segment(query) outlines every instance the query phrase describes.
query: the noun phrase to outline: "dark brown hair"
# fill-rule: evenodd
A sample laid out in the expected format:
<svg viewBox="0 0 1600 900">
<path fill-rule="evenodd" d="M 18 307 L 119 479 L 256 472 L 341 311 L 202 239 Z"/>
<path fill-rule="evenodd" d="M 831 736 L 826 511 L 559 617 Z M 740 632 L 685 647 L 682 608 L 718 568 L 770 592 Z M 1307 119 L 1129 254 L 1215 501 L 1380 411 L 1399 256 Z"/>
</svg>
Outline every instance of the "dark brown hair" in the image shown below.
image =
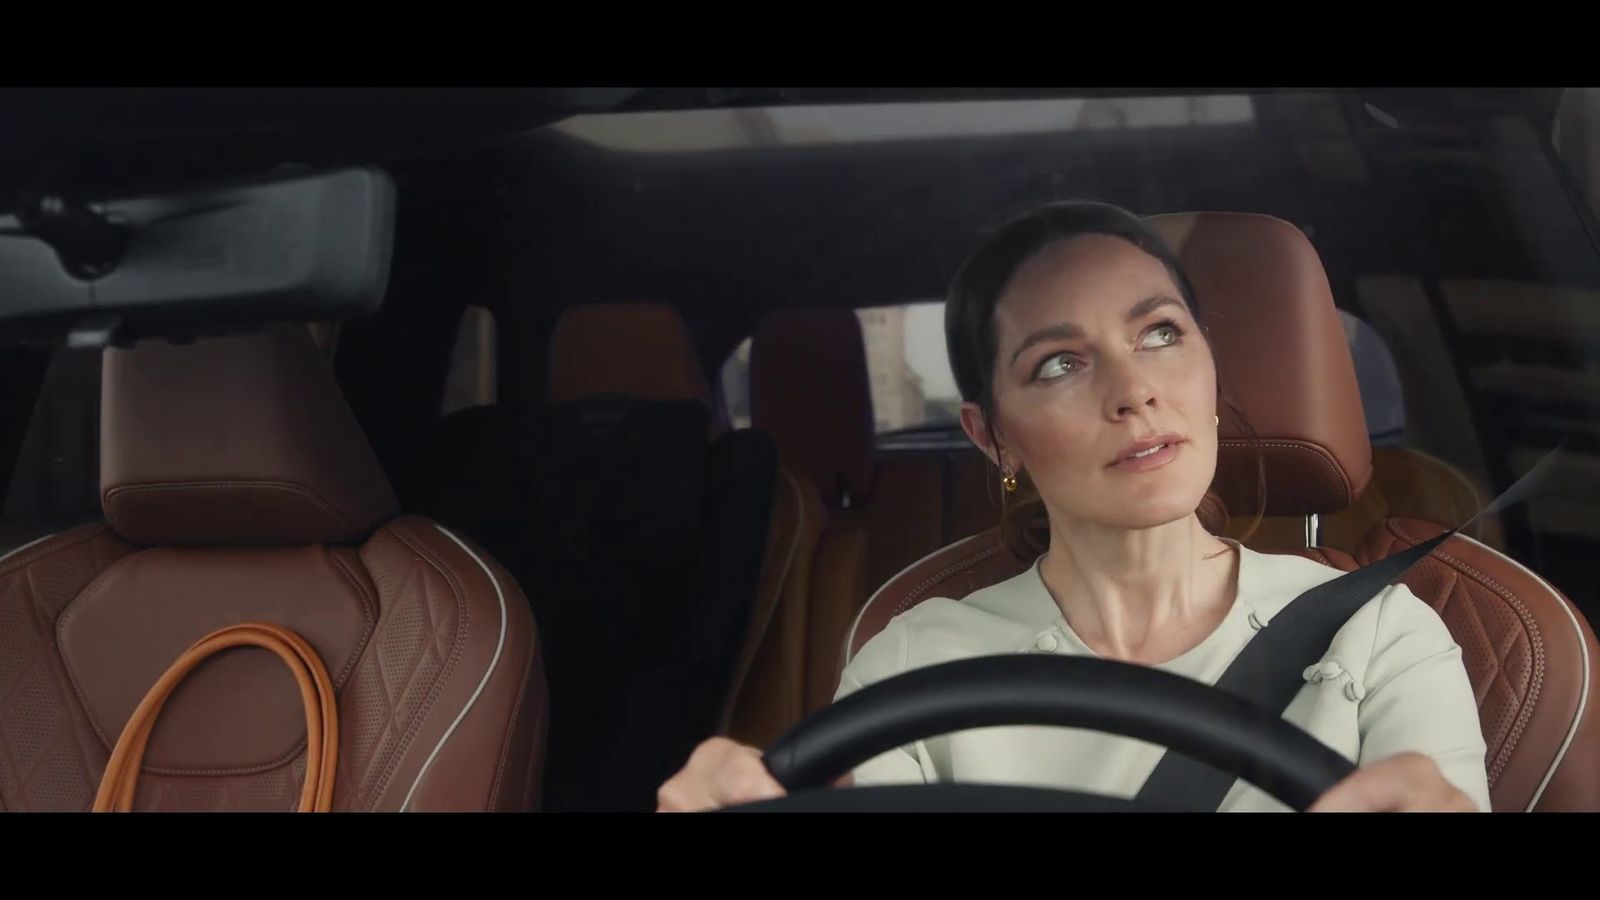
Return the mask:
<svg viewBox="0 0 1600 900">
<path fill-rule="evenodd" d="M 963 400 L 978 404 L 995 446 L 993 385 L 998 350 L 994 318 L 996 306 L 1018 269 L 1047 248 L 1075 237 L 1094 234 L 1113 236 L 1127 241 L 1164 264 L 1196 322 L 1201 323 L 1198 301 L 1177 254 L 1150 225 L 1131 212 L 1103 202 L 1064 201 L 1047 204 L 1010 221 L 984 240 L 959 268 L 948 293 L 945 311 L 946 339 L 951 368 Z M 1026 473 L 1018 473 L 1018 491 L 1005 505 L 1002 523 L 1007 543 L 1021 556 L 1036 556 L 1048 548 L 1049 528 L 1043 504 Z M 1201 504 L 1202 521 L 1215 533 L 1226 525 L 1226 510 L 1212 493 Z M 1258 507 L 1246 537 L 1259 525 L 1265 505 L 1264 461 L 1257 455 Z M 1219 397 L 1234 423 L 1248 435 L 1254 433 L 1235 404 L 1223 396 Z"/>
</svg>

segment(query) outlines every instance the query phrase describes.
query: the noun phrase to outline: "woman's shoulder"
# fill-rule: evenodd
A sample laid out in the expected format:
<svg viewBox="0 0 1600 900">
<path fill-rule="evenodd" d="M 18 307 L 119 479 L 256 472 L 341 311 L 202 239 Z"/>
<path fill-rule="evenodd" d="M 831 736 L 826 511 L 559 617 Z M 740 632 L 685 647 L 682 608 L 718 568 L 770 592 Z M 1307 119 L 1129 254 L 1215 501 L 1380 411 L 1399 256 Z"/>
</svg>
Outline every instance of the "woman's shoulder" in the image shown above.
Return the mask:
<svg viewBox="0 0 1600 900">
<path fill-rule="evenodd" d="M 1439 614 L 1402 582 L 1383 587 L 1354 613 L 1336 635 L 1324 659 L 1336 659 L 1371 688 L 1377 687 L 1399 668 L 1426 657 L 1459 650 L 1449 630 Z M 1266 626 L 1305 591 L 1346 574 L 1343 570 L 1294 554 L 1264 554 L 1241 547 L 1239 595 Z"/>
<path fill-rule="evenodd" d="M 1236 544 L 1240 556 L 1237 589 L 1239 597 L 1263 623 L 1269 622 L 1305 591 L 1345 574 L 1341 570 L 1306 557 L 1290 553 L 1265 553 Z"/>
<path fill-rule="evenodd" d="M 911 669 L 965 658 L 1024 651 L 1033 645 L 1039 633 L 1051 625 L 1058 611 L 1032 566 L 1019 575 L 980 590 L 958 600 L 947 597 L 932 597 L 891 618 L 880 633 L 868 640 L 846 666 L 846 681 L 854 680 L 864 685 Z"/>
</svg>

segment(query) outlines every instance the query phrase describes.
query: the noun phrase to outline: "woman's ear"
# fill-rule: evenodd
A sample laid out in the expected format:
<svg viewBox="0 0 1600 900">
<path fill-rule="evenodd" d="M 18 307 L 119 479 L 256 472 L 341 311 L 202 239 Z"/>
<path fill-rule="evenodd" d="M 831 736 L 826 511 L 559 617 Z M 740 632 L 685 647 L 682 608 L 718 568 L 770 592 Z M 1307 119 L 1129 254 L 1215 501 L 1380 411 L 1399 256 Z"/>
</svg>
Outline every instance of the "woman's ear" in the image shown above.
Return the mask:
<svg viewBox="0 0 1600 900">
<path fill-rule="evenodd" d="M 978 449 L 994 464 L 998 467 L 1000 463 L 997 457 L 998 449 L 995 445 L 989 425 L 983 412 L 977 403 L 968 401 L 961 404 L 960 419 L 963 430 Z"/>
</svg>

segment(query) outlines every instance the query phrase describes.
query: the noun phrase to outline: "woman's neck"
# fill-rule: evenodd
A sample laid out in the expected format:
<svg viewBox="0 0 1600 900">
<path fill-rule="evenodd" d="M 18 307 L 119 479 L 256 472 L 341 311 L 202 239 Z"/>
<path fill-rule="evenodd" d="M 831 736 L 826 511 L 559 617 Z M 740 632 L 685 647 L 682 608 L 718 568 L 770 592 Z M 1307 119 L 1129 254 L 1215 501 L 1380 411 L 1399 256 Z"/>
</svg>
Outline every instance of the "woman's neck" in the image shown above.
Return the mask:
<svg viewBox="0 0 1600 900">
<path fill-rule="evenodd" d="M 1070 521 L 1058 526 L 1052 516 L 1051 544 L 1040 564 L 1040 574 L 1070 627 L 1092 650 L 1103 657 L 1150 664 L 1171 660 L 1197 645 L 1216 629 L 1231 608 L 1236 591 L 1237 556 L 1232 547 L 1206 532 L 1194 514 L 1159 527 L 1132 531 Z"/>
</svg>

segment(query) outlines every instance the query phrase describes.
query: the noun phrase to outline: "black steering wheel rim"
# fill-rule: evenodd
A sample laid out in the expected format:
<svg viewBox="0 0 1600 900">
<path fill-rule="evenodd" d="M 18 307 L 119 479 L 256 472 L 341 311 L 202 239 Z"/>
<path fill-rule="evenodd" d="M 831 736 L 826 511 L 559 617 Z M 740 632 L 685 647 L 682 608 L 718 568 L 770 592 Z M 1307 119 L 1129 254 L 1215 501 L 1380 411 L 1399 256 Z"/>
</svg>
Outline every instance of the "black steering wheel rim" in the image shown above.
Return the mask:
<svg viewBox="0 0 1600 900">
<path fill-rule="evenodd" d="M 744 807 L 752 811 L 808 808 L 820 811 L 883 808 L 882 799 L 897 795 L 868 788 L 828 792 L 826 797 L 811 796 L 863 762 L 916 741 L 967 729 L 1012 725 L 1049 725 L 1092 729 L 1151 742 L 1199 760 L 1246 781 L 1300 812 L 1355 769 L 1350 762 L 1299 728 L 1231 693 L 1160 669 L 1088 657 L 1017 655 L 974 658 L 920 668 L 874 683 L 801 721 L 765 752 L 766 766 L 792 797 Z M 1151 804 L 1041 789 L 1017 788 L 1010 795 L 1021 799 L 1023 791 L 1063 794 L 1055 811 L 1117 807 L 1151 809 Z M 944 793 L 956 809 L 987 808 L 982 788 L 965 785 L 966 791 Z M 919 788 L 928 792 L 953 786 L 935 785 Z"/>
</svg>

